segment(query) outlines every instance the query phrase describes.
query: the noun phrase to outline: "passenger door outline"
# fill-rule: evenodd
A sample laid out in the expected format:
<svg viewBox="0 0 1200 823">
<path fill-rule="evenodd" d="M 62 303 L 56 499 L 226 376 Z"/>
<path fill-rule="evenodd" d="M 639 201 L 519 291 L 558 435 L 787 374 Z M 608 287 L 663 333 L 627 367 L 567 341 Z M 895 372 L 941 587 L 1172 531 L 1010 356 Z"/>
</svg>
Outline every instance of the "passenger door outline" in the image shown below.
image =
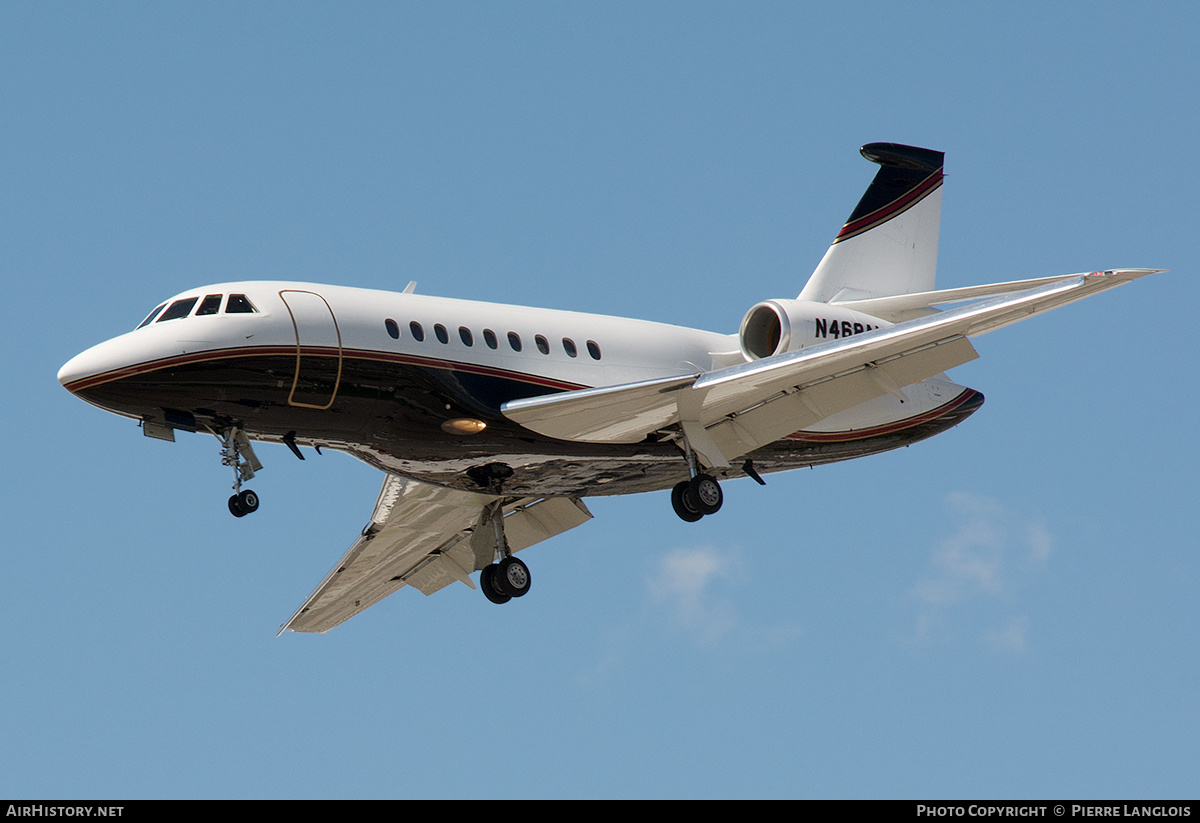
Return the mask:
<svg viewBox="0 0 1200 823">
<path fill-rule="evenodd" d="M 323 410 L 331 407 L 337 395 L 342 371 L 342 351 L 340 330 L 335 314 L 325 298 L 316 292 L 296 289 L 289 289 L 278 292 L 290 314 L 296 339 L 296 365 L 288 402 L 290 406 Z M 330 358 L 336 358 L 336 370 L 333 376 L 331 388 L 326 388 L 329 380 L 327 362 Z"/>
</svg>

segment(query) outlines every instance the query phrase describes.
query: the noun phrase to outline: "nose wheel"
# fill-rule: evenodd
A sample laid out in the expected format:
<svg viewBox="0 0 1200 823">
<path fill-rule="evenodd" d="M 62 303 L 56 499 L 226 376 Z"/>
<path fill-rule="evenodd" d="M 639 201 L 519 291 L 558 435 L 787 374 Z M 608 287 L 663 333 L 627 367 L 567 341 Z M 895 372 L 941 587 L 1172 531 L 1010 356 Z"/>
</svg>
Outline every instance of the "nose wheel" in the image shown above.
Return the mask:
<svg viewBox="0 0 1200 823">
<path fill-rule="evenodd" d="M 259 506 L 259 498 L 254 491 L 241 488 L 243 482 L 254 477 L 256 472 L 262 469 L 262 465 L 255 455 L 248 438 L 242 430 L 236 427 L 222 430 L 218 437 L 222 443 L 221 457 L 222 464 L 230 467 L 234 473 L 233 494 L 228 501 L 229 511 L 236 517 L 242 517 L 257 510 Z"/>
<path fill-rule="evenodd" d="M 257 510 L 259 505 L 259 499 L 256 493 L 251 490 L 247 489 L 236 493 L 229 498 L 228 503 L 228 507 L 231 513 L 236 517 L 242 517 Z"/>
</svg>

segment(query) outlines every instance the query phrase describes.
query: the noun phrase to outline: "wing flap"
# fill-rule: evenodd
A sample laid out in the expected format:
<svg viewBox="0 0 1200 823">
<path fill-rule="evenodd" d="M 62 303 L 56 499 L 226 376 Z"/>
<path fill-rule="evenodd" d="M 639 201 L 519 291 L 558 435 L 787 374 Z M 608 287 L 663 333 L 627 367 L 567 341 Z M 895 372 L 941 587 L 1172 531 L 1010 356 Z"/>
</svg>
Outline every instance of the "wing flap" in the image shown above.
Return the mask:
<svg viewBox="0 0 1200 823">
<path fill-rule="evenodd" d="M 455 582 L 462 582 L 472 588 L 476 588 L 468 573 L 473 570 L 473 552 L 464 548 L 464 544 L 459 542 L 449 549 L 429 554 L 410 571 L 403 576 L 401 585 L 407 584 L 417 589 L 427 596 Z"/>
<path fill-rule="evenodd" d="M 957 337 L 945 342 L 927 346 L 877 365 L 865 365 L 832 377 L 824 378 L 783 391 L 743 411 L 730 414 L 708 427 L 706 432 L 722 458 L 727 461 L 818 423 L 828 417 L 886 393 L 906 399 L 901 388 L 972 360 L 979 356 L 965 337 Z M 709 465 L 721 465 L 713 454 L 701 454 Z"/>
<path fill-rule="evenodd" d="M 521 505 L 505 515 L 504 524 L 505 536 L 511 550 L 516 552 L 587 522 L 592 516 L 581 499 L 575 498 L 556 497 L 539 499 L 530 503 Z"/>
<path fill-rule="evenodd" d="M 501 407 L 505 416 L 534 431 L 562 439 L 612 443 L 635 443 L 644 438 L 646 434 L 676 422 L 674 393 L 690 385 L 697 378 L 693 373 L 649 381 L 546 395 L 507 402 Z"/>
</svg>

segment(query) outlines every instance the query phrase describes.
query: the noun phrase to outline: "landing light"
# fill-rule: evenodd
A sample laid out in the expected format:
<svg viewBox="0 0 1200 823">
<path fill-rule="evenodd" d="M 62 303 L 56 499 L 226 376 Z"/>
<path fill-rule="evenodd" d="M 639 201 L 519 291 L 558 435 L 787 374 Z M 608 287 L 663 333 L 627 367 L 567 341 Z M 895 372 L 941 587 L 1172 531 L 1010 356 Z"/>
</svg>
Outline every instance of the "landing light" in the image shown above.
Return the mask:
<svg viewBox="0 0 1200 823">
<path fill-rule="evenodd" d="M 480 433 L 485 429 L 487 424 L 483 421 L 471 418 L 454 418 L 445 421 L 441 424 L 441 428 L 446 432 L 452 434 L 472 435 Z"/>
</svg>

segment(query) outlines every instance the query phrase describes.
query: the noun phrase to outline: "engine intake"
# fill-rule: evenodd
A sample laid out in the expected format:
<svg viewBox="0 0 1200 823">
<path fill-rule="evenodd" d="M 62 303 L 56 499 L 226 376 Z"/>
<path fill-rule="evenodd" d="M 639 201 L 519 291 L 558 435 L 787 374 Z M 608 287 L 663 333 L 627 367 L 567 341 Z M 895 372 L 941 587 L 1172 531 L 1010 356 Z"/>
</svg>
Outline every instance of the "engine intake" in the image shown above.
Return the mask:
<svg viewBox="0 0 1200 823">
<path fill-rule="evenodd" d="M 787 351 L 791 342 L 791 324 L 785 308 L 778 301 L 768 300 L 755 305 L 747 313 L 742 322 L 739 334 L 741 348 L 744 356 L 749 360 L 759 359 Z"/>
<path fill-rule="evenodd" d="M 745 315 L 739 331 L 739 342 L 743 357 L 751 361 L 787 352 L 892 325 L 888 322 L 863 313 L 820 302 L 788 299 L 771 299 L 756 304 Z"/>
</svg>

